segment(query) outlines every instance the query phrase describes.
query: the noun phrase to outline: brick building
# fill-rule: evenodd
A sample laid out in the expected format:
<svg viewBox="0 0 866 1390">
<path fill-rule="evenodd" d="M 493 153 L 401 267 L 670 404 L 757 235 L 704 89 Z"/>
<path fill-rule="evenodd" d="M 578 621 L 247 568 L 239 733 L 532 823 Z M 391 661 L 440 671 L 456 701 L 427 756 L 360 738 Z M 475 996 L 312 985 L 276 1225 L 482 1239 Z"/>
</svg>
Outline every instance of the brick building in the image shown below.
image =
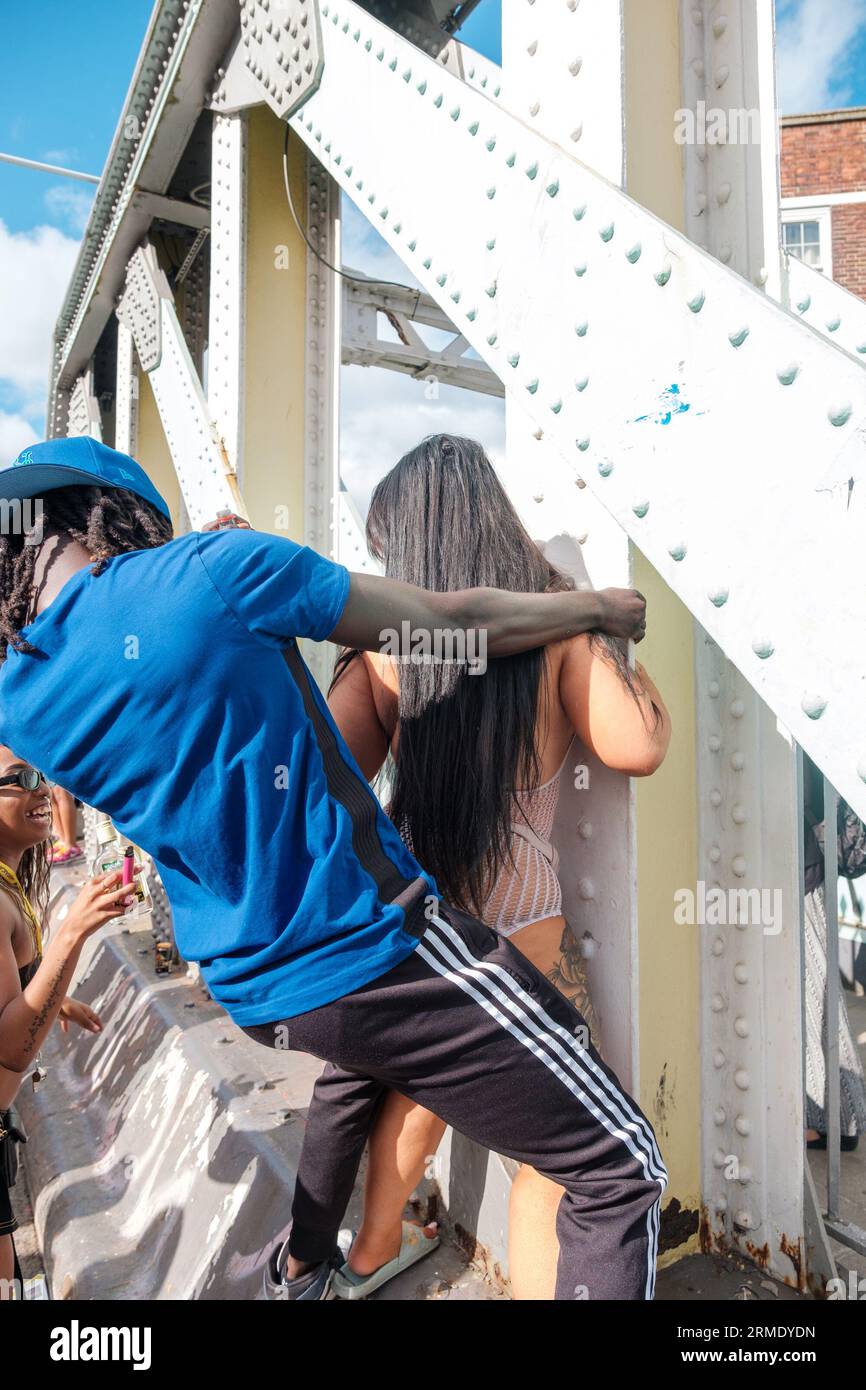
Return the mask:
<svg viewBox="0 0 866 1390">
<path fill-rule="evenodd" d="M 788 250 L 824 272 L 850 291 L 866 299 L 866 106 L 781 118 L 781 178 L 783 237 Z"/>
</svg>

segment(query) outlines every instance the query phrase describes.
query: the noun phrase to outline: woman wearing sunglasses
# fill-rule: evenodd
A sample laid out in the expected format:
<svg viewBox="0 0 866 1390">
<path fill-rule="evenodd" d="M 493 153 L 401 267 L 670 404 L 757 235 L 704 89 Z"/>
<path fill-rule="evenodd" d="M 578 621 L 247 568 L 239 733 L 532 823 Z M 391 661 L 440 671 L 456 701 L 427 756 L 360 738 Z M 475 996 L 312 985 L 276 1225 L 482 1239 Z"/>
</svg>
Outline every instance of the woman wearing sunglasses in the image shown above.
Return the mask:
<svg viewBox="0 0 866 1390">
<path fill-rule="evenodd" d="M 51 797 L 49 787 L 38 771 L 15 757 L 13 751 L 0 744 L 0 1300 L 9 1295 L 12 1278 L 21 1279 L 11 1236 L 17 1225 L 11 1206 L 9 1180 L 14 1168 L 16 1121 L 10 1108 L 26 1075 L 39 1080 L 38 1050 L 54 1021 L 59 1015 L 65 1032 L 71 1021 L 93 1034 L 101 1030 L 100 1018 L 87 1005 L 66 996 L 85 939 L 135 901 L 119 872 L 99 876 L 84 886 L 61 925 L 43 949 L 43 921 L 47 906 L 50 866 Z"/>
</svg>

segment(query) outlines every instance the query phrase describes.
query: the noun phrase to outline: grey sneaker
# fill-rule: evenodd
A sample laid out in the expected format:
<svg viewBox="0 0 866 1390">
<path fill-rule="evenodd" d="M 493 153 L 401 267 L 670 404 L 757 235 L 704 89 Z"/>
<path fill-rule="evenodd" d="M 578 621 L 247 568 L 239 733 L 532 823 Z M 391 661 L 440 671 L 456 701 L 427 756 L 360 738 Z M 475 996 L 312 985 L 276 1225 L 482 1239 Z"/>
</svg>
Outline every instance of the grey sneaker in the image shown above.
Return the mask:
<svg viewBox="0 0 866 1390">
<path fill-rule="evenodd" d="M 335 1270 L 343 1264 L 354 1237 L 355 1232 L 340 1230 L 338 1242 L 330 1258 L 293 1279 L 288 1279 L 284 1271 L 289 1253 L 289 1237 L 280 1245 L 275 1247 L 263 1272 L 263 1286 L 265 1299 L 269 1301 L 292 1301 L 296 1300 L 325 1301 L 332 1299 L 331 1284 Z"/>
</svg>

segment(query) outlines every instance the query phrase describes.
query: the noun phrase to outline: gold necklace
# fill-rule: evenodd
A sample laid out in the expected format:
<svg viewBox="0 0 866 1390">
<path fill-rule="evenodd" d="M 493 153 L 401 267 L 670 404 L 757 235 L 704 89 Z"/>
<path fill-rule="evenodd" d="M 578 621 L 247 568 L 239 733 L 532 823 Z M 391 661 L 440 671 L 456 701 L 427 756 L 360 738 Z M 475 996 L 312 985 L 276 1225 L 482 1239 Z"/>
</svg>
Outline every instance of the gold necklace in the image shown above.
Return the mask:
<svg viewBox="0 0 866 1390">
<path fill-rule="evenodd" d="M 0 860 L 0 879 L 11 887 L 19 900 L 32 933 L 36 955 L 39 959 L 42 955 L 42 934 L 39 919 L 16 874 L 4 861 Z"/>
</svg>

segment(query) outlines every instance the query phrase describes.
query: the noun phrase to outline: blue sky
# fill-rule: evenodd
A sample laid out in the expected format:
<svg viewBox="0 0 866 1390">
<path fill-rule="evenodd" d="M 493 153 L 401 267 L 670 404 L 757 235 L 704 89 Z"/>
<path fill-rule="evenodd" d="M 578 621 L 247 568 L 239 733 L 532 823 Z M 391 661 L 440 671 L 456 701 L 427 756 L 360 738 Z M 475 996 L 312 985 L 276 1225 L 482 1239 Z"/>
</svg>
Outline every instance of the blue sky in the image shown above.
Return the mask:
<svg viewBox="0 0 866 1390">
<path fill-rule="evenodd" d="M 5 0 L 0 55 L 0 149 L 4 151 L 99 174 L 105 159 L 152 8 L 152 0 L 87 0 L 86 6 L 65 0 L 34 0 L 14 5 Z M 51 328 L 71 271 L 92 195 L 90 186 L 0 164 L 0 465 L 42 432 Z M 787 111 L 866 103 L 866 0 L 778 0 L 780 104 Z M 346 370 L 343 424 L 348 466 L 365 451 L 362 403 L 374 388 L 394 422 L 402 421 L 388 450 L 418 438 L 419 411 L 431 417 L 423 430 L 460 427 L 468 413 L 487 429 L 494 446 L 501 441 L 501 407 L 494 401 L 446 389 L 436 404 L 418 402 L 417 384 L 388 373 L 365 372 L 363 392 L 358 386 L 360 368 Z M 346 260 L 361 268 L 406 275 L 353 209 L 348 209 L 344 236 Z M 483 0 L 464 28 L 462 39 L 499 62 L 500 0 Z"/>
</svg>

